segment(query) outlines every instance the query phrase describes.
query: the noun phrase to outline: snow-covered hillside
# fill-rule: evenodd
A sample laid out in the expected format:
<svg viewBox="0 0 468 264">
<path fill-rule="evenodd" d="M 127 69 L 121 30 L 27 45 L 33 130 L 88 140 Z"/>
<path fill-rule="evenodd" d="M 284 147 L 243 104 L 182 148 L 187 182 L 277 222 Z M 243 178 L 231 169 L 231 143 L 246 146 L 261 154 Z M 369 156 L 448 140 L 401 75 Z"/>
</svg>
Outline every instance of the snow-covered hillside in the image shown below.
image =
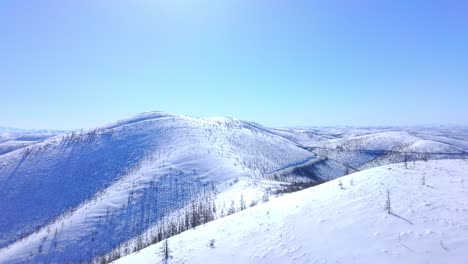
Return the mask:
<svg viewBox="0 0 468 264">
<path fill-rule="evenodd" d="M 299 147 L 293 142 L 257 124 L 224 118 L 195 118 L 159 112 L 150 112 L 93 130 L 56 136 L 35 144 L 0 156 L 0 248 L 0 263 L 88 261 L 107 252 L 130 239 L 139 235 L 163 218 L 186 206 L 193 199 L 215 188 L 221 198 L 238 200 L 244 193 L 246 198 L 260 200 L 268 185 L 262 185 L 269 172 L 314 158 L 314 154 Z"/>
<path fill-rule="evenodd" d="M 420 152 L 443 153 L 459 153 L 464 151 L 463 148 L 438 141 L 422 139 L 407 132 L 395 131 L 389 132 L 379 132 L 360 136 L 343 138 L 331 140 L 321 145 L 320 147 L 327 148 L 339 148 L 347 150 L 352 149 L 381 150 L 398 150 L 410 152 Z M 432 138 L 436 139 L 438 138 L 432 137 Z"/>
<path fill-rule="evenodd" d="M 363 171 L 302 191 L 287 195 L 183 233 L 168 239 L 171 258 L 168 263 L 412 263 L 466 263 L 468 255 L 468 162 L 464 160 L 437 160 L 425 162 L 420 161 L 406 169 L 404 164 L 393 164 Z M 118 260 L 114 263 L 162 263 L 162 242 Z M 390 214 L 386 211 L 390 207 Z"/>
<path fill-rule="evenodd" d="M 65 133 L 65 131 L 36 130 L 30 130 L 1 127 L 0 128 L 0 155 L 2 155 L 15 150 L 26 147 L 30 145 L 38 143 L 46 139 L 59 134 Z"/>
<path fill-rule="evenodd" d="M 328 178 L 336 178 L 336 172 L 342 170 L 340 167 L 344 166 L 346 171 L 353 172 L 387 164 L 409 161 L 437 159 L 460 159 L 468 156 L 468 137 L 464 128 L 454 127 L 450 130 L 436 127 L 432 128 L 418 128 L 387 127 L 383 128 L 317 128 L 306 130 L 308 135 L 318 135 L 322 138 L 319 140 L 309 140 L 303 137 L 291 137 L 296 143 L 318 155 L 328 158 L 329 159 L 322 164 L 331 167 Z M 302 130 L 301 134 L 306 133 Z"/>
<path fill-rule="evenodd" d="M 63 133 L 51 131 L 0 129 L 0 213 L 0 263 L 43 262 L 86 262 L 110 252 L 115 255 L 126 255 L 132 251 L 201 223 L 185 225 L 176 232 L 166 232 L 163 237 L 155 234 L 170 222 L 184 217 L 188 210 L 201 203 L 208 204 L 213 215 L 204 217 L 205 221 L 232 213 L 232 209 L 268 200 L 269 196 L 295 191 L 357 171 L 395 162 L 421 160 L 467 157 L 468 133 L 463 129 L 342 128 L 282 129 L 266 128 L 258 124 L 229 118 L 196 118 L 161 112 L 147 112 L 134 117 L 91 130 Z"/>
</svg>

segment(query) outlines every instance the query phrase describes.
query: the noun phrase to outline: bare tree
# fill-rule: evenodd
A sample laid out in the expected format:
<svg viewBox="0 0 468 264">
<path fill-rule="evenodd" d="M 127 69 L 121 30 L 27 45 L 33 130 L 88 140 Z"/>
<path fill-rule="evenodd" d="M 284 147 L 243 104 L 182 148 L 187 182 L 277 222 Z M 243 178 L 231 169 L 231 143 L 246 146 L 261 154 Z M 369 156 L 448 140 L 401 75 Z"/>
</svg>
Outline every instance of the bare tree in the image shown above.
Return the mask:
<svg viewBox="0 0 468 264">
<path fill-rule="evenodd" d="M 241 211 L 246 209 L 246 204 L 242 194 L 241 193 L 240 204 L 240 209 Z"/>
<path fill-rule="evenodd" d="M 169 254 L 171 254 L 171 250 L 169 249 L 168 240 L 166 239 L 163 244 L 163 247 L 161 249 L 161 254 L 163 257 L 163 262 L 164 264 L 168 264 L 169 263 L 169 259 L 173 257 Z"/>
<path fill-rule="evenodd" d="M 409 143 L 401 143 L 393 149 L 394 152 L 398 154 L 403 155 L 403 160 L 405 168 L 406 169 L 408 169 L 408 165 L 409 157 L 408 152 L 410 152 L 410 148 L 411 144 Z"/>
<path fill-rule="evenodd" d="M 227 215 L 230 215 L 235 213 L 236 211 L 234 204 L 234 201 L 231 201 L 231 205 L 227 213 Z"/>
<path fill-rule="evenodd" d="M 215 239 L 211 239 L 209 243 L 209 247 L 211 248 L 215 248 Z"/>
<path fill-rule="evenodd" d="M 408 156 L 406 152 L 404 152 L 403 156 L 404 154 L 404 163 L 405 169 L 408 169 Z"/>
<path fill-rule="evenodd" d="M 249 207 L 253 207 L 257 205 L 257 201 L 256 200 L 252 200 L 249 206 Z"/>
<path fill-rule="evenodd" d="M 426 162 L 428 161 L 428 155 L 425 155 L 421 158 Z"/>
<path fill-rule="evenodd" d="M 390 193 L 388 189 L 387 192 L 387 198 L 386 200 L 384 209 L 389 213 L 391 213 L 391 204 Z"/>
</svg>

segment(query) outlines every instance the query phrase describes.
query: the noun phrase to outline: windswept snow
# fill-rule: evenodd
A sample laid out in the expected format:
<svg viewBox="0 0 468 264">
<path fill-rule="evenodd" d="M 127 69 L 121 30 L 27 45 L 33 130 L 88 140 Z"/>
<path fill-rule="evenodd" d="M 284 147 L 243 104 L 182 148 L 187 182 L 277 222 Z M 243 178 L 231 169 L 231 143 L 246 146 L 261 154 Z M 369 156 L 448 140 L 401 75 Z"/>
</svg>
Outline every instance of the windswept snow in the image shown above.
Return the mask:
<svg viewBox="0 0 468 264">
<path fill-rule="evenodd" d="M 417 162 L 406 170 L 404 164 L 393 164 L 363 171 L 305 190 L 284 196 L 263 204 L 201 226 L 168 239 L 172 259 L 167 263 L 349 263 L 466 263 L 468 256 L 468 162 L 461 160 L 437 160 L 439 161 Z M 118 260 L 114 263 L 157 263 L 162 261 L 161 249 L 163 243 L 159 243 Z M 391 213 L 386 212 L 387 190 L 390 195 Z"/>
</svg>

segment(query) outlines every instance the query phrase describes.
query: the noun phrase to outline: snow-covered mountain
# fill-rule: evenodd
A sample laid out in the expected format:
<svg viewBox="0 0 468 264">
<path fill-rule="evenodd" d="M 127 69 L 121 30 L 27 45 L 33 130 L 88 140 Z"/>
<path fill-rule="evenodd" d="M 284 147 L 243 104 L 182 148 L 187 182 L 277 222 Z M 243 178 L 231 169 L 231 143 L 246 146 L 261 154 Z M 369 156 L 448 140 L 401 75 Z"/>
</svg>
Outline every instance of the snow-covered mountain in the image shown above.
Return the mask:
<svg viewBox="0 0 468 264">
<path fill-rule="evenodd" d="M 5 212 L 0 219 L 0 257 L 0 263 L 86 261 L 103 254 L 130 239 L 141 234 L 164 217 L 174 213 L 185 206 L 193 199 L 215 187 L 225 199 L 237 200 L 245 193 L 247 202 L 260 199 L 269 185 L 262 185 L 269 172 L 315 158 L 315 154 L 298 147 L 294 142 L 273 133 L 258 124 L 225 118 L 195 118 L 159 112 L 150 112 L 90 131 L 70 133 L 53 137 L 33 145 L 0 156 L 0 212 Z M 240 190 L 232 193 L 232 189 Z"/>
<path fill-rule="evenodd" d="M 67 132 L 0 130 L 0 213 L 0 263 L 52 263 L 96 261 L 105 254 L 112 253 L 113 257 L 126 255 L 145 246 L 213 219 L 232 214 L 239 208 L 267 201 L 273 196 L 302 189 L 357 171 L 385 164 L 407 161 L 466 157 L 468 133 L 464 130 L 435 129 L 368 128 L 278 129 L 266 128 L 258 124 L 229 118 L 197 118 L 161 112 L 147 112 L 134 117 L 91 130 Z M 186 213 L 208 204 L 208 213 L 201 221 L 189 220 Z M 181 218 L 185 223 L 179 224 Z"/>
<path fill-rule="evenodd" d="M 466 263 L 468 242 L 468 162 L 461 160 L 436 160 L 438 161 L 418 162 L 406 169 L 404 164 L 395 164 L 362 171 L 315 187 L 282 197 L 188 231 L 167 240 L 170 253 L 169 263 L 387 263 Z M 160 263 L 163 259 L 161 251 L 165 243 L 161 242 L 118 260 L 114 263 Z"/>
</svg>

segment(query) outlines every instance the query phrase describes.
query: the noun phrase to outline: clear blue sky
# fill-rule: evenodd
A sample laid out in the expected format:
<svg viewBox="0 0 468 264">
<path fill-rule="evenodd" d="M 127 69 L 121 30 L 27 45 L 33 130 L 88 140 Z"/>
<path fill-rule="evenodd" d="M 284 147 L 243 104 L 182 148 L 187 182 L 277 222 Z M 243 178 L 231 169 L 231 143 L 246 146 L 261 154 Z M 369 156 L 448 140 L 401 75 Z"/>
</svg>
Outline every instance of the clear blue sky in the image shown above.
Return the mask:
<svg viewBox="0 0 468 264">
<path fill-rule="evenodd" d="M 93 127 L 145 111 L 159 110 L 197 116 L 231 116 L 272 126 L 341 125 L 468 124 L 468 3 L 464 1 L 431 1 L 405 0 L 381 1 L 365 0 L 355 1 L 233 0 L 229 1 L 183 0 L 91 0 L 69 1 L 1 0 L 0 8 L 0 125 L 27 128 L 47 128 L 68 129 Z"/>
</svg>

